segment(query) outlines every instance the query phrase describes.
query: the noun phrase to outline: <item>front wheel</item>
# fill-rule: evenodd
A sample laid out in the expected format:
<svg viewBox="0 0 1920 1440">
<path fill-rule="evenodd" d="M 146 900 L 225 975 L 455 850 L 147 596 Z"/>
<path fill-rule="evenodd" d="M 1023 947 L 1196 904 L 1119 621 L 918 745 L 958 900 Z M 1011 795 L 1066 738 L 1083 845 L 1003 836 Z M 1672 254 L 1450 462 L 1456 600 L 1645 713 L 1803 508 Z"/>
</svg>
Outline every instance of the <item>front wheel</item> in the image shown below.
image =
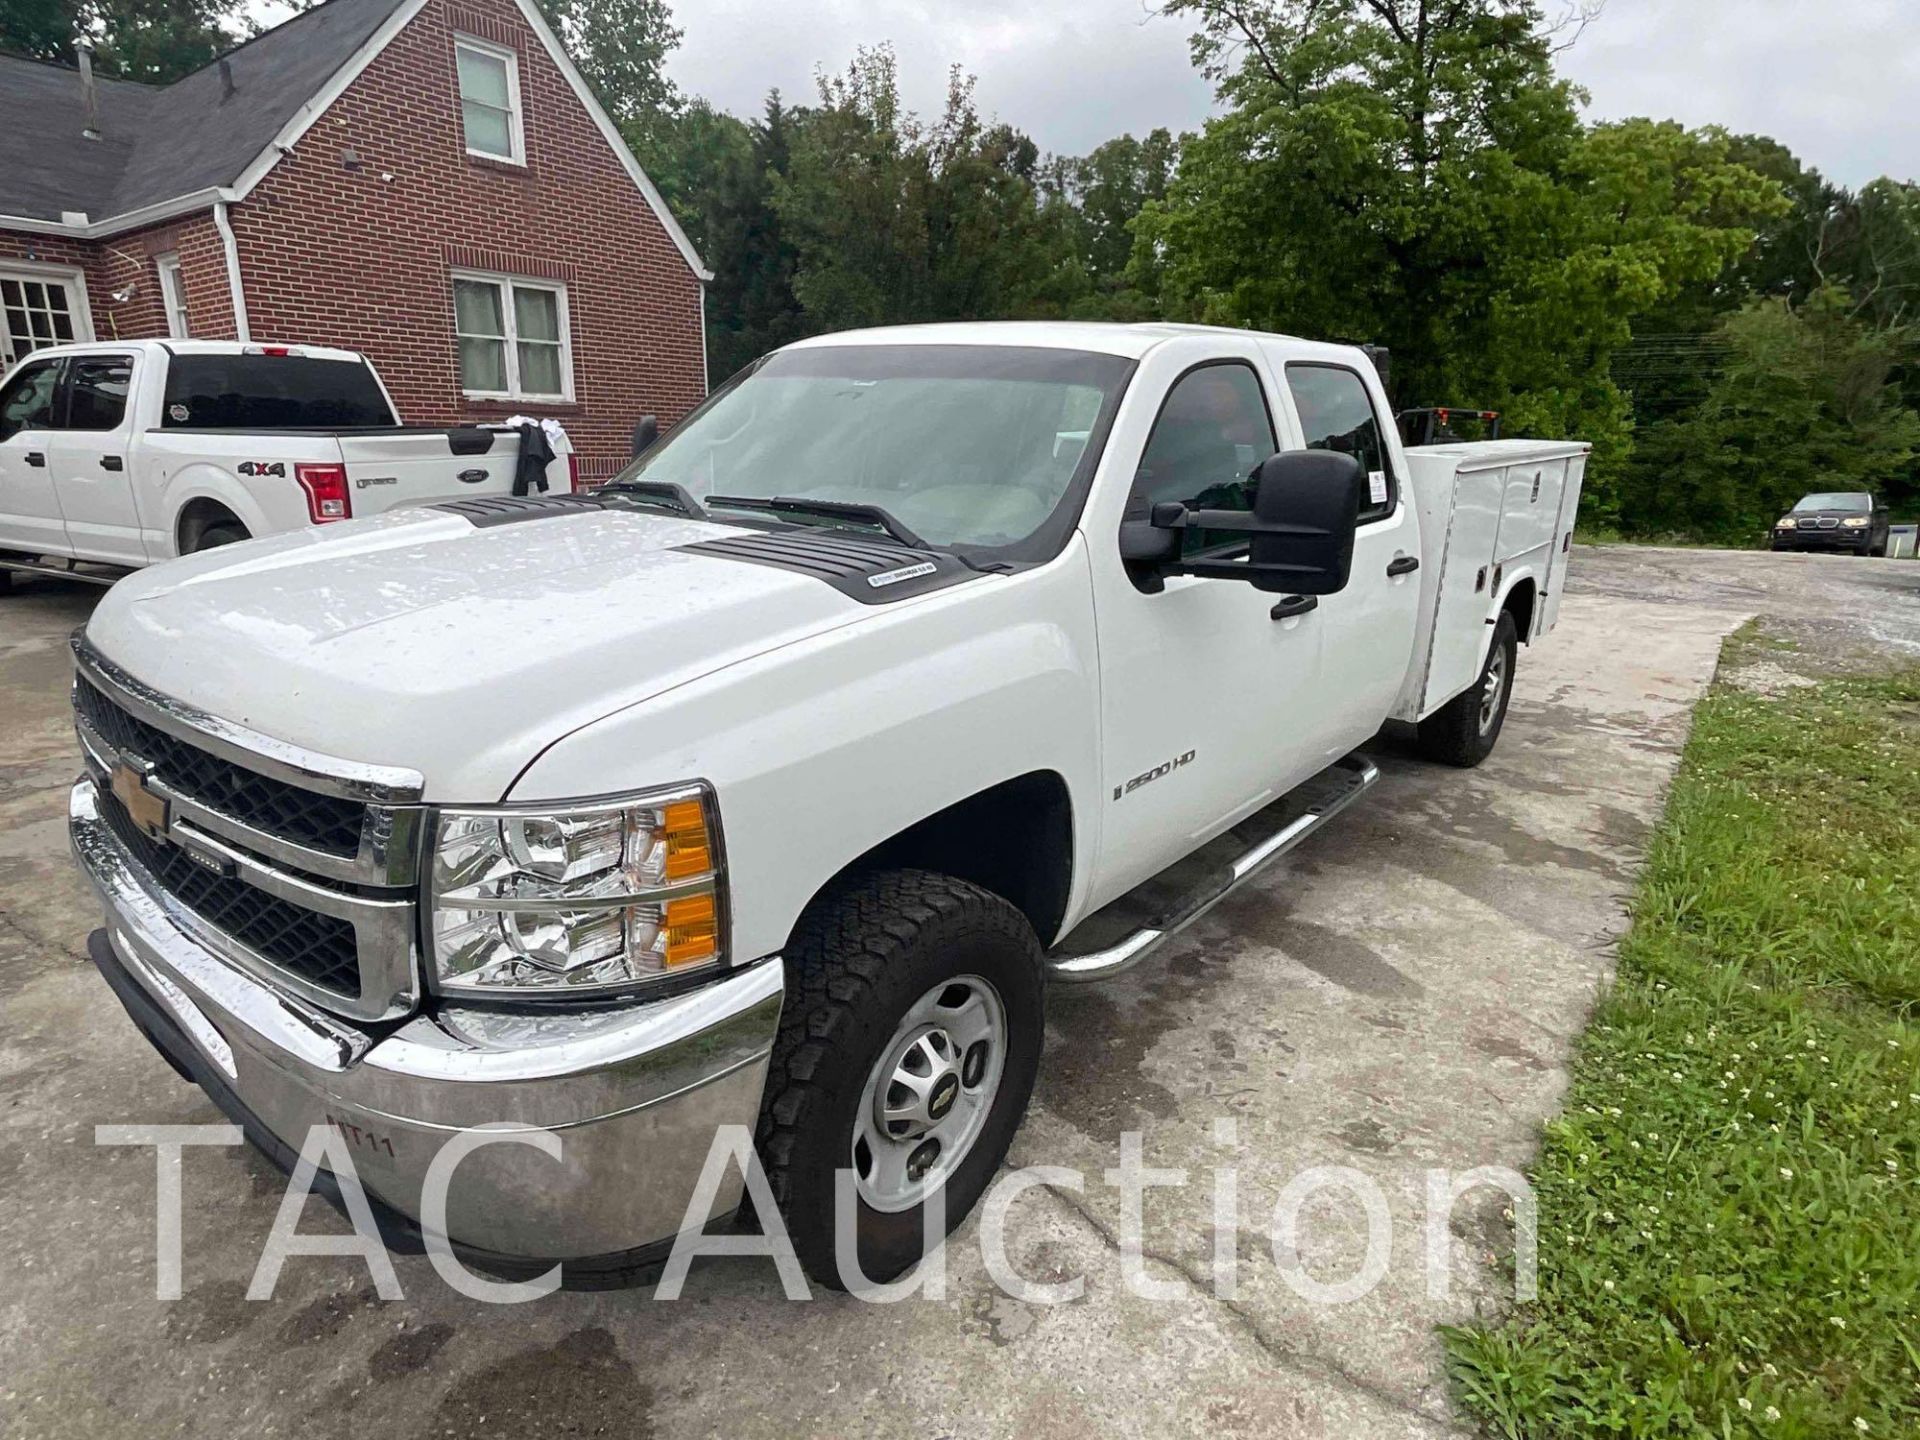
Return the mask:
<svg viewBox="0 0 1920 1440">
<path fill-rule="evenodd" d="M 1418 725 L 1418 747 L 1427 758 L 1467 769 L 1479 765 L 1493 750 L 1505 721 L 1517 657 L 1517 631 L 1511 612 L 1501 613 L 1482 672 L 1475 683 Z"/>
<path fill-rule="evenodd" d="M 809 908 L 787 956 L 788 997 L 771 1061 L 759 1130 L 760 1149 L 770 1186 L 802 1266 L 816 1283 L 839 1290 L 848 1284 L 835 1257 L 836 1171 L 852 1171 L 859 1273 L 876 1284 L 891 1280 L 919 1262 L 925 1250 L 923 1213 L 932 1185 L 941 1184 L 948 1233 L 964 1219 L 999 1167 L 1028 1106 L 1042 1046 L 1044 989 L 1040 946 L 1028 921 L 1011 903 L 966 881 L 922 871 L 901 870 L 859 877 Z"/>
</svg>

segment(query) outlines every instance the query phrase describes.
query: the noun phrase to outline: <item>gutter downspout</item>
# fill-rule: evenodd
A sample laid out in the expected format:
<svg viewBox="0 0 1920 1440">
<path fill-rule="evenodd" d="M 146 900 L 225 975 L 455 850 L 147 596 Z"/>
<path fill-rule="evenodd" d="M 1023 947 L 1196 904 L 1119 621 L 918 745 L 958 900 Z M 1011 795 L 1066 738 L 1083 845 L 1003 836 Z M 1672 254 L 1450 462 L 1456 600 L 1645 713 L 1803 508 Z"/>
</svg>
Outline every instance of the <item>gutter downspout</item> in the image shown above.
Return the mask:
<svg viewBox="0 0 1920 1440">
<path fill-rule="evenodd" d="M 236 329 L 236 338 L 241 342 L 250 342 L 251 336 L 243 288 L 239 254 L 235 234 L 231 226 L 226 202 L 222 201 L 213 207 L 214 222 L 221 239 L 226 265 L 230 294 Z"/>
</svg>

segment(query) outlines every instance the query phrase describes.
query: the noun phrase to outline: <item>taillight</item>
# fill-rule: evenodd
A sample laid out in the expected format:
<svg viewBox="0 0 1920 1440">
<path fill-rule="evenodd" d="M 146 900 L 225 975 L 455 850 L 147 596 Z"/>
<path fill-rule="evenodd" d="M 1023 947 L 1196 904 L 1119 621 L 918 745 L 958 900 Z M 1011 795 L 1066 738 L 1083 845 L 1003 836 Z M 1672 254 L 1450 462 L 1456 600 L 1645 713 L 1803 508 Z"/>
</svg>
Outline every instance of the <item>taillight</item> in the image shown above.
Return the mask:
<svg viewBox="0 0 1920 1440">
<path fill-rule="evenodd" d="M 567 462 L 569 493 L 581 493 L 578 453 L 574 452 L 567 455 Z"/>
<path fill-rule="evenodd" d="M 320 524 L 351 518 L 351 507 L 345 466 L 336 464 L 295 464 L 295 477 L 305 492 L 311 523 Z"/>
</svg>

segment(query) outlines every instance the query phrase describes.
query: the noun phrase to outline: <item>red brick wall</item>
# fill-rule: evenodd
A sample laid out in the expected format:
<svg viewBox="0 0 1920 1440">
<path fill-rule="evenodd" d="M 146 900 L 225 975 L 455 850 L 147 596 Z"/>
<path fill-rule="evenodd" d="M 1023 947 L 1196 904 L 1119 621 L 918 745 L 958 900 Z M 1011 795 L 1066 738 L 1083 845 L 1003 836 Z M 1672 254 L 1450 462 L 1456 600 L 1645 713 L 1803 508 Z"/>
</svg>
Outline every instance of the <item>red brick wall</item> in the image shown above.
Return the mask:
<svg viewBox="0 0 1920 1440">
<path fill-rule="evenodd" d="M 645 412 L 670 425 L 705 395 L 699 282 L 512 0 L 432 0 L 231 215 L 238 238 L 253 338 L 341 345 L 372 355 L 410 423 L 444 424 L 527 411 L 560 418 L 582 454 L 584 475 L 604 478 L 624 462 L 632 423 Z M 456 266 L 561 280 L 568 286 L 575 400 L 567 405 L 505 404 L 464 400 L 459 381 L 450 270 Z M 514 48 L 518 58 L 527 158 L 524 168 L 471 158 L 464 152 L 452 38 L 456 30 Z"/>
<path fill-rule="evenodd" d="M 84 274 L 95 339 L 104 340 L 165 337 L 168 330 L 155 259 L 169 252 L 179 253 L 193 334 L 203 338 L 231 338 L 234 334 L 225 259 L 209 213 L 101 241 L 85 241 L 0 230 L 0 262 L 20 260 L 80 268 Z"/>
</svg>

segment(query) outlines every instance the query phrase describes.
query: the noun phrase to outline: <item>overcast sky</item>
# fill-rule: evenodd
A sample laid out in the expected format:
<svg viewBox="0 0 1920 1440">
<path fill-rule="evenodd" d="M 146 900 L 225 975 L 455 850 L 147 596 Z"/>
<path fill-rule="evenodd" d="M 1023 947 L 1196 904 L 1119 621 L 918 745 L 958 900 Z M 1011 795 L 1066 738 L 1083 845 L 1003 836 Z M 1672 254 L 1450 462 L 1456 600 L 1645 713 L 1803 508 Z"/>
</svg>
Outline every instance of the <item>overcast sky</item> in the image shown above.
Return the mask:
<svg viewBox="0 0 1920 1440">
<path fill-rule="evenodd" d="M 1183 26 L 1147 16 L 1142 0 L 676 0 L 674 14 L 686 37 L 668 67 L 682 88 L 743 116 L 754 114 L 774 85 L 797 101 L 812 98 L 815 65 L 841 70 L 859 44 L 890 40 L 898 51 L 907 101 L 922 112 L 938 109 L 947 65 L 957 62 L 978 76 L 981 109 L 1026 129 L 1044 149 L 1080 154 L 1121 131 L 1198 128 L 1209 112 L 1210 89 L 1190 65 Z M 1562 61 L 1563 70 L 1592 93 L 1591 118 L 1647 115 L 1771 134 L 1836 181 L 1856 186 L 1883 173 L 1914 179 L 1920 165 L 1920 0 L 1612 0 Z"/>
</svg>

